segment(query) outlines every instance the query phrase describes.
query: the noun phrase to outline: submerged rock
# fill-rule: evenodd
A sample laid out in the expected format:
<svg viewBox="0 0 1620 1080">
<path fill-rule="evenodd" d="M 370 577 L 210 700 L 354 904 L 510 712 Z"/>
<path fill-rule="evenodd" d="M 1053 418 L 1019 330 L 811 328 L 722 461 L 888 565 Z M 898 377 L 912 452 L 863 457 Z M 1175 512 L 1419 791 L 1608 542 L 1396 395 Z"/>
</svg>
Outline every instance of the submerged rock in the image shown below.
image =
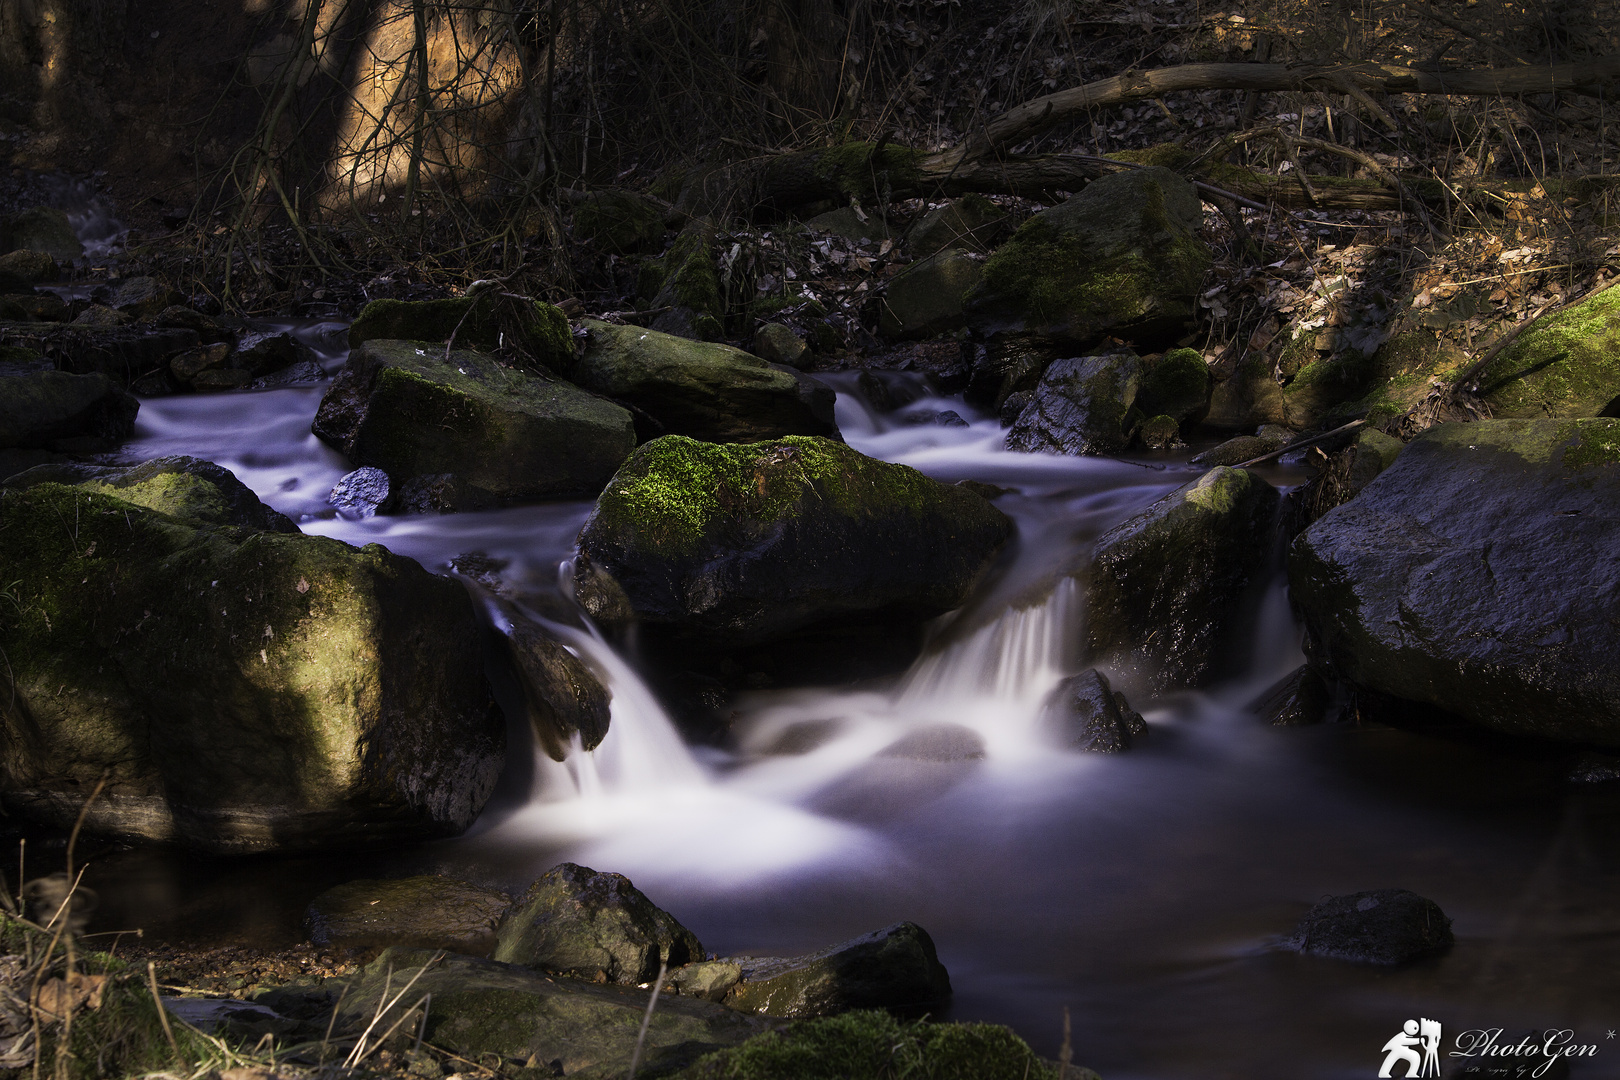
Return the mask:
<svg viewBox="0 0 1620 1080">
<path fill-rule="evenodd" d="M 332 539 L 213 525 L 197 526 L 100 491 L 44 483 L 0 490 L 0 561 L 15 584 L 16 609 L 0 623 L 0 645 L 9 661 L 14 707 L 0 715 L 0 801 L 12 816 L 69 827 L 104 772 L 109 786 L 85 811 L 88 832 L 129 840 L 167 841 L 220 853 L 366 845 L 451 835 L 469 825 L 492 790 L 504 757 L 504 729 L 483 676 L 479 622 L 464 588 L 376 545 L 359 550 Z M 171 475 L 153 488 L 189 486 Z"/>
<path fill-rule="evenodd" d="M 565 760 L 576 735 L 584 752 L 594 750 L 604 738 L 609 728 L 611 695 L 585 663 L 529 619 L 514 616 L 507 639 L 516 674 L 522 689 L 530 726 L 541 748 L 555 761 Z"/>
<path fill-rule="evenodd" d="M 672 434 L 713 442 L 752 442 L 789 435 L 837 435 L 831 390 L 807 375 L 777 367 L 729 345 L 691 340 L 653 330 L 587 320 L 586 351 L 569 375 L 579 386 L 628 405 L 651 419 L 659 430 L 647 434 Z"/>
<path fill-rule="evenodd" d="M 1250 587 L 1273 556 L 1272 528 L 1280 497 L 1275 488 L 1251 472 L 1218 467 L 1160 499 L 1099 538 L 1088 581 L 1087 639 L 1091 656 L 1110 657 L 1113 668 L 1131 671 L 1159 690 L 1198 685 L 1211 679 L 1239 618 Z"/>
<path fill-rule="evenodd" d="M 1043 723 L 1062 744 L 1074 749 L 1105 753 L 1121 752 L 1130 748 L 1134 738 L 1147 734 L 1148 728 L 1141 715 L 1131 708 L 1123 693 L 1114 691 L 1105 675 L 1093 668 L 1064 679 L 1050 693 L 1043 708 Z"/>
<path fill-rule="evenodd" d="M 571 863 L 562 863 L 535 881 L 518 901 L 500 929 L 495 960 L 543 969 L 598 983 L 639 984 L 655 980 L 661 963 L 673 968 L 704 959 L 705 953 L 697 938 L 670 915 L 655 905 L 623 875 L 598 871 Z"/>
<path fill-rule="evenodd" d="M 1444 951 L 1453 944 L 1451 921 L 1436 904 L 1406 889 L 1383 889 L 1332 897 L 1312 907 L 1288 940 L 1289 946 L 1303 953 L 1392 966 Z"/>
<path fill-rule="evenodd" d="M 656 1009 L 648 1014 L 648 991 L 619 986 L 597 986 L 575 980 L 550 978 L 512 965 L 457 955 L 438 957 L 432 952 L 389 948 L 363 970 L 343 999 L 333 1026 L 339 1035 L 358 1035 L 382 1015 L 372 1034 L 379 1035 L 411 1013 L 426 994 L 433 995 L 422 1029 L 423 1041 L 470 1061 L 534 1062 L 528 1074 L 578 1077 L 582 1080 L 620 1080 L 627 1075 L 638 1045 L 645 1076 L 666 1076 L 716 1048 L 734 1045 L 769 1029 L 766 1022 L 701 998 L 678 995 L 661 995 Z M 411 992 L 389 1011 L 381 1011 L 413 977 Z M 417 1029 L 408 1020 L 400 1025 L 413 1040 Z M 646 1037 L 639 1033 L 646 1017 Z M 414 1017 L 421 1024 L 422 1009 Z"/>
<path fill-rule="evenodd" d="M 953 988 L 927 931 L 912 922 L 902 922 L 808 955 L 789 958 L 732 957 L 741 966 L 742 980 L 724 999 L 731 1008 L 775 1017 L 802 1018 L 866 1008 L 901 1008 L 931 1005 L 950 997 Z"/>
<path fill-rule="evenodd" d="M 382 469 L 401 488 L 414 479 L 449 475 L 458 481 L 447 489 L 448 509 L 592 494 L 599 491 L 634 445 L 633 423 L 627 411 L 553 377 L 507 367 L 482 354 L 457 350 L 445 361 L 443 353 L 408 341 L 371 340 L 353 349 L 348 367 L 323 398 L 313 426 L 315 433 L 358 463 Z"/>
<path fill-rule="evenodd" d="M 114 380 L 100 373 L 80 375 L 59 371 L 35 371 L 12 375 L 0 375 L 0 449 L 17 447 L 69 451 L 98 451 L 108 449 L 131 434 L 140 403 L 122 390 Z"/>
<path fill-rule="evenodd" d="M 495 946 L 497 925 L 513 903 L 506 894 L 440 875 L 423 875 L 398 879 L 350 881 L 323 892 L 311 902 L 304 917 L 312 943 L 325 947 L 353 948 L 397 946 L 446 950 L 473 955 L 488 955 Z"/>
<path fill-rule="evenodd" d="M 1502 732 L 1610 746 L 1620 745 L 1620 671 L 1612 661 L 1620 646 L 1612 599 L 1620 585 L 1620 535 L 1612 526 L 1615 505 L 1620 505 L 1620 419 L 1505 420 L 1440 425 L 1407 445 L 1393 462 L 1354 499 L 1323 516 L 1294 542 L 1289 559 L 1290 592 L 1306 618 L 1310 653 L 1339 679 L 1364 689 L 1441 709 Z"/>
<path fill-rule="evenodd" d="M 1012 523 L 977 493 L 933 480 L 907 467 L 876 461 L 831 440 L 797 437 L 749 445 L 716 445 L 670 435 L 640 447 L 610 483 L 581 533 L 575 579 L 578 598 L 594 618 L 613 626 L 636 621 L 723 643 L 759 642 L 838 617 L 927 619 L 958 606 L 1012 533 Z"/>
<path fill-rule="evenodd" d="M 1076 455 L 1105 455 L 1125 450 L 1131 435 L 1130 419 L 1142 374 L 1142 364 L 1135 354 L 1127 350 L 1093 356 L 1059 359 L 1046 370 L 1029 400 L 1012 424 L 1006 439 L 1006 449 L 1025 452 L 1052 452 Z"/>
<path fill-rule="evenodd" d="M 169 456 L 126 467 L 112 467 L 77 464 L 47 464 L 6 479 L 5 487 L 24 488 L 46 483 L 78 486 L 82 490 L 108 495 L 195 525 L 230 525 L 256 531 L 295 533 L 301 531 L 291 520 L 266 505 L 229 470 L 210 461 L 187 456 Z"/>
<path fill-rule="evenodd" d="M 1192 326 L 1196 297 L 1213 257 L 1197 233 L 1202 224 L 1201 202 L 1191 183 L 1169 169 L 1152 167 L 1103 176 L 1063 203 L 1028 219 L 985 263 L 983 281 L 967 301 L 970 324 L 987 333 L 1028 332 L 1087 346 L 1107 335 L 1147 345 L 1176 340 Z"/>
</svg>

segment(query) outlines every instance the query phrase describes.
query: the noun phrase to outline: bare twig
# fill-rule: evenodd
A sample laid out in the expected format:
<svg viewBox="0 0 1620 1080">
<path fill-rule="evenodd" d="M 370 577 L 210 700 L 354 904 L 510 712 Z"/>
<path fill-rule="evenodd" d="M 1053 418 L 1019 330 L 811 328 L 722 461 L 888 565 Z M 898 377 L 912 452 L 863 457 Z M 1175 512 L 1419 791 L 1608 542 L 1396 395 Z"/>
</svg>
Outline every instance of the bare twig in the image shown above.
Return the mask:
<svg viewBox="0 0 1620 1080">
<path fill-rule="evenodd" d="M 658 975 L 653 987 L 638 1035 L 626 1080 L 634 1080 L 642 1055 L 644 1043 L 667 970 L 665 962 L 661 961 Z"/>
</svg>

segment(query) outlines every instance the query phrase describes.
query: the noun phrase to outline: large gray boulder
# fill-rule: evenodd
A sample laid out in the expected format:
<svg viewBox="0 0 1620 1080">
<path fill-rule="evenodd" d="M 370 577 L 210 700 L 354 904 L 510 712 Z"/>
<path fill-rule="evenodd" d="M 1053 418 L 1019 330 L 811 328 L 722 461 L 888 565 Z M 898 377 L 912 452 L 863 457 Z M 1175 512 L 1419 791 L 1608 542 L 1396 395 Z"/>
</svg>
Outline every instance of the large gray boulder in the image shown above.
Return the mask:
<svg viewBox="0 0 1620 1080">
<path fill-rule="evenodd" d="M 199 526 L 101 491 L 45 482 L 24 488 L 0 488 L 0 555 L 13 601 L 0 618 L 0 641 L 9 671 L 8 703 L 0 717 L 0 807 L 15 817 L 67 828 L 84 807 L 87 831 L 120 839 L 173 842 L 217 853 L 348 847 L 454 835 L 470 824 L 491 792 L 504 760 L 504 727 L 484 679 L 479 621 L 464 588 L 374 544 L 361 550 L 331 539 L 213 524 Z M 107 789 L 86 808 L 86 798 L 105 774 Z"/>
<path fill-rule="evenodd" d="M 575 576 L 577 597 L 593 617 L 611 626 L 638 622 L 729 645 L 760 642 L 836 618 L 930 618 L 958 606 L 1013 532 L 1012 523 L 983 497 L 962 487 L 940 483 L 908 467 L 876 461 L 834 441 L 800 436 L 750 445 L 705 443 L 670 435 L 639 447 L 603 493 L 582 532 Z"/>
<path fill-rule="evenodd" d="M 733 957 L 740 966 L 742 979 L 725 997 L 726 1004 L 735 1009 L 777 1017 L 811 1017 L 864 1008 L 914 1008 L 938 1003 L 952 995 L 950 979 L 926 930 L 914 923 L 902 922 L 809 955 L 787 958 Z"/>
<path fill-rule="evenodd" d="M 446 360 L 443 349 L 421 341 L 366 340 L 352 350 L 348 366 L 324 397 L 312 427 L 316 434 L 360 464 L 385 470 L 402 498 L 408 498 L 411 482 L 439 482 L 435 497 L 438 509 L 459 509 L 592 494 L 599 492 L 634 445 L 634 425 L 628 411 L 552 376 L 502 365 L 489 355 L 455 349 Z"/>
<path fill-rule="evenodd" d="M 1214 679 L 1223 646 L 1229 646 L 1251 587 L 1273 556 L 1273 527 L 1281 496 L 1274 487 L 1248 470 L 1219 467 L 1176 489 L 1099 538 L 1087 579 L 1087 641 L 1092 656 L 1110 658 L 1111 666 L 1159 690 L 1201 685 Z"/>
<path fill-rule="evenodd" d="M 1357 497 L 1326 514 L 1296 540 L 1289 556 L 1292 595 L 1306 618 L 1312 656 L 1340 679 L 1373 692 L 1436 707 L 1498 731 L 1569 741 L 1620 746 L 1620 631 L 1612 602 L 1620 583 L 1620 532 L 1612 526 L 1620 495 L 1620 419 L 1504 420 L 1438 426 L 1412 442 Z"/>
<path fill-rule="evenodd" d="M 1006 449 L 1025 452 L 1051 452 L 1075 455 L 1106 455 L 1124 450 L 1129 443 L 1131 411 L 1137 397 L 1143 371 L 1139 357 L 1125 349 L 1094 356 L 1058 359 L 1044 373 L 1032 396 L 1015 419 L 1006 437 Z"/>
<path fill-rule="evenodd" d="M 139 403 L 108 376 L 100 373 L 77 375 L 62 371 L 38 370 L 21 374 L 0 376 L 0 449 L 17 448 L 105 450 L 132 434 Z"/>
<path fill-rule="evenodd" d="M 1027 220 L 985 265 L 983 280 L 968 300 L 968 322 L 984 333 L 1034 333 L 1055 340 L 1088 346 L 1108 335 L 1148 346 L 1176 341 L 1191 329 L 1201 283 L 1213 260 L 1207 246 L 1197 235 L 1203 219 L 1200 198 L 1190 182 L 1168 169 L 1154 167 L 1119 172 L 1094 181 L 1070 199 Z"/>
<path fill-rule="evenodd" d="M 577 385 L 635 408 L 653 423 L 646 435 L 674 434 L 712 442 L 751 442 L 791 435 L 836 435 L 832 391 L 814 379 L 721 343 L 694 340 L 649 329 L 587 320 L 586 349 L 569 376 Z"/>
</svg>

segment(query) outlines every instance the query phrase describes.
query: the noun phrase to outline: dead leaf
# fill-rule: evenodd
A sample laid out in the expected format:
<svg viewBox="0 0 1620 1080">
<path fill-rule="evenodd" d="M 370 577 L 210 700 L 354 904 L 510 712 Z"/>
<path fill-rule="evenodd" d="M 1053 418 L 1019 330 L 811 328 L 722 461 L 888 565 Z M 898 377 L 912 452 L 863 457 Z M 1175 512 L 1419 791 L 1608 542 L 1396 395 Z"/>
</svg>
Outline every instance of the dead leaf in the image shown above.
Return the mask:
<svg viewBox="0 0 1620 1080">
<path fill-rule="evenodd" d="M 81 1008 L 100 1009 L 106 983 L 109 977 L 105 975 L 87 975 L 76 972 L 69 972 L 66 979 L 54 978 L 41 985 L 35 997 L 35 1006 L 50 1019 L 62 1020 L 70 1013 Z"/>
</svg>

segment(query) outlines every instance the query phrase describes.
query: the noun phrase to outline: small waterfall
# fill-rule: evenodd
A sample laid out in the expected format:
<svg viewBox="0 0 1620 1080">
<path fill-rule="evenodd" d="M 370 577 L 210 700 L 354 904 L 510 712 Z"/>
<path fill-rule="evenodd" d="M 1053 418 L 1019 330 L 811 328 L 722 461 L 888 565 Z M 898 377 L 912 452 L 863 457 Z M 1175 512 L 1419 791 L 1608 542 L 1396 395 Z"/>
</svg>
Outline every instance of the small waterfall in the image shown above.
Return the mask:
<svg viewBox="0 0 1620 1080">
<path fill-rule="evenodd" d="M 1078 640 L 1082 606 L 1080 589 L 1074 577 L 1063 577 L 1045 601 L 1032 607 L 1008 609 L 992 622 L 935 654 L 922 656 L 905 679 L 899 701 L 901 707 L 987 696 L 1001 700 L 1022 702 L 1043 697 L 1064 676 L 1071 673 Z"/>
</svg>

